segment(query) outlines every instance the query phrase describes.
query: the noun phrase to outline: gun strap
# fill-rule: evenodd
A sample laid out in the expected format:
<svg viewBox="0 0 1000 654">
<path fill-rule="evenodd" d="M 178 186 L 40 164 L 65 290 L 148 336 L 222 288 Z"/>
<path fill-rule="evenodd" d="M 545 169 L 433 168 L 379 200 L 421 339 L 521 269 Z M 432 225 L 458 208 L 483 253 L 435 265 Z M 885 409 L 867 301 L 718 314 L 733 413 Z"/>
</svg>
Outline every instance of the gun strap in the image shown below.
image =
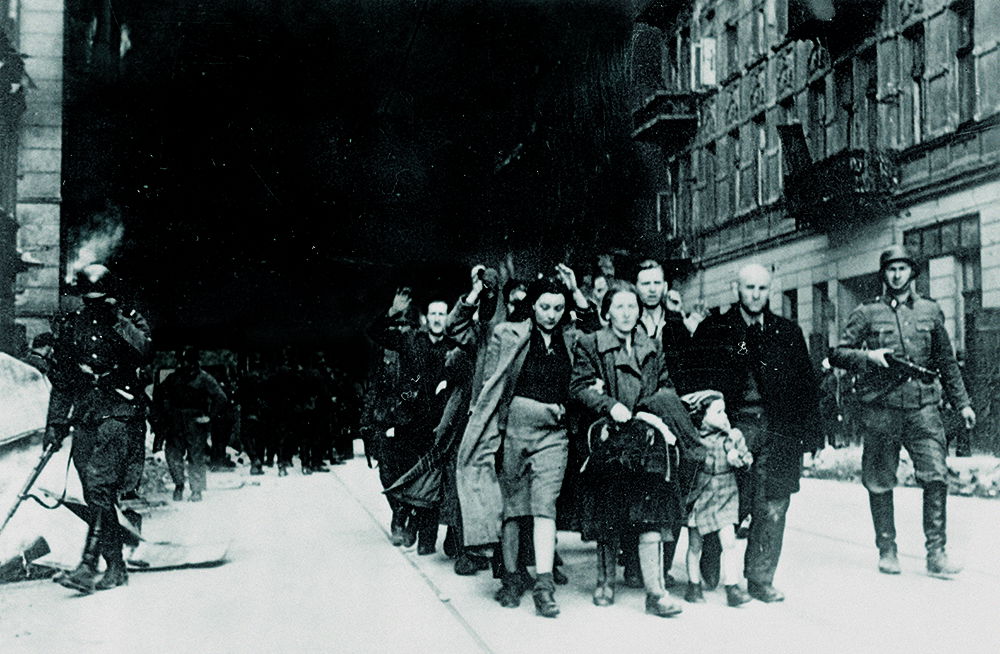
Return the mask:
<svg viewBox="0 0 1000 654">
<path fill-rule="evenodd" d="M 22 495 L 22 500 L 32 499 L 45 509 L 50 510 L 55 510 L 64 504 L 68 488 L 68 474 L 72 458 L 71 456 L 68 456 L 64 477 L 64 487 L 61 496 L 51 505 L 46 504 L 43 500 L 34 494 L 29 492 Z"/>
</svg>

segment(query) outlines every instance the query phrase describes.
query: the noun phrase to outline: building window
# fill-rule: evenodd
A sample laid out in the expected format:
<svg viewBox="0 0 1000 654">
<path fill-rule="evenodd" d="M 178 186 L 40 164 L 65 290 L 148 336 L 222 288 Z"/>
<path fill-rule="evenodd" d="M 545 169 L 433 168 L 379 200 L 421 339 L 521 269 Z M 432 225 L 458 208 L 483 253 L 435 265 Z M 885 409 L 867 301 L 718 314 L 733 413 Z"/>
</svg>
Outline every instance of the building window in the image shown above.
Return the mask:
<svg viewBox="0 0 1000 654">
<path fill-rule="evenodd" d="M 798 321 L 798 298 L 797 289 L 793 289 L 782 292 L 782 315 L 789 320 L 796 322 Z"/>
<path fill-rule="evenodd" d="M 726 67 L 726 76 L 728 77 L 738 72 L 740 67 L 739 58 L 739 49 L 738 30 L 736 24 L 727 24 L 725 28 Z"/>
<path fill-rule="evenodd" d="M 729 167 L 731 178 L 729 200 L 730 212 L 727 218 L 737 213 L 740 207 L 741 189 L 741 150 L 740 135 L 738 130 L 734 130 L 729 133 L 729 152 L 730 158 Z"/>
<path fill-rule="evenodd" d="M 754 7 L 753 16 L 753 36 L 751 45 L 753 57 L 760 56 L 766 51 L 767 45 L 767 21 L 766 10 L 764 2 L 760 2 Z"/>
<path fill-rule="evenodd" d="M 716 177 L 716 148 L 714 143 L 709 143 L 701 153 L 700 170 L 700 185 L 699 208 L 700 218 L 706 226 L 715 221 L 716 211 L 716 193 L 715 189 Z"/>
<path fill-rule="evenodd" d="M 878 129 L 879 123 L 878 106 L 878 88 L 876 70 L 876 53 L 874 48 L 870 48 L 861 54 L 857 60 L 857 89 L 862 95 L 858 108 L 857 129 L 854 134 L 855 141 L 852 146 L 859 146 L 872 151 L 878 149 Z"/>
<path fill-rule="evenodd" d="M 809 86 L 808 93 L 808 135 L 811 149 L 812 160 L 817 161 L 826 157 L 826 98 L 824 82 L 821 80 Z"/>
<path fill-rule="evenodd" d="M 767 185 L 768 169 L 768 129 L 764 114 L 760 114 L 753 121 L 753 125 L 756 147 L 754 160 L 755 170 L 755 188 L 754 203 L 758 206 L 763 206 L 768 195 Z"/>
<path fill-rule="evenodd" d="M 836 68 L 832 77 L 833 83 L 832 93 L 830 93 L 831 106 L 827 113 L 830 124 L 830 134 L 827 145 L 830 153 L 838 152 L 851 145 L 852 139 L 852 124 L 854 119 L 853 76 L 851 62 L 847 61 Z"/>
<path fill-rule="evenodd" d="M 974 6 L 970 0 L 966 0 L 952 7 L 955 14 L 956 34 L 955 38 L 958 82 L 958 98 L 959 124 L 974 119 L 976 108 L 976 83 L 975 58 L 973 54 L 974 42 Z"/>
<path fill-rule="evenodd" d="M 769 20 L 773 20 L 775 37 L 775 41 L 779 42 L 784 39 L 788 29 L 788 0 L 767 0 L 769 15 Z"/>
<path fill-rule="evenodd" d="M 918 143 L 923 140 L 926 102 L 923 83 L 925 70 L 925 47 L 924 30 L 922 24 L 918 24 L 904 34 L 905 43 L 904 54 L 909 63 L 909 86 L 911 106 L 911 112 L 910 119 L 911 123 L 912 143 Z"/>
</svg>

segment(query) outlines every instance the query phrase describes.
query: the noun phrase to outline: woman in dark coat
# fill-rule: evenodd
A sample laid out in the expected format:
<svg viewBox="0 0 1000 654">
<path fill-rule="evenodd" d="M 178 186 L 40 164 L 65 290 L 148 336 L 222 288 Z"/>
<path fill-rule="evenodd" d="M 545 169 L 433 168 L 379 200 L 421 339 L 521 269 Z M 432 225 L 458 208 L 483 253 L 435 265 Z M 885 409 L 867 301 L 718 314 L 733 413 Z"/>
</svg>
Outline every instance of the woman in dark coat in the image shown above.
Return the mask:
<svg viewBox="0 0 1000 654">
<path fill-rule="evenodd" d="M 661 346 L 636 327 L 639 314 L 638 293 L 633 285 L 615 281 L 602 300 L 601 316 L 609 325 L 601 331 L 581 337 L 576 346 L 571 386 L 572 399 L 584 405 L 591 415 L 606 424 L 590 429 L 591 454 L 581 480 L 584 495 L 583 537 L 598 541 L 598 583 L 593 602 L 600 607 L 613 603 L 615 566 L 621 537 L 628 532 L 639 534 L 639 556 L 646 596 L 646 612 L 663 617 L 680 614 L 681 608 L 670 601 L 664 589 L 661 544 L 683 520 L 682 494 L 677 481 L 678 461 L 674 460 L 668 445 L 677 443 L 688 456 L 696 456 L 703 451 L 699 438 L 669 379 Z"/>
</svg>

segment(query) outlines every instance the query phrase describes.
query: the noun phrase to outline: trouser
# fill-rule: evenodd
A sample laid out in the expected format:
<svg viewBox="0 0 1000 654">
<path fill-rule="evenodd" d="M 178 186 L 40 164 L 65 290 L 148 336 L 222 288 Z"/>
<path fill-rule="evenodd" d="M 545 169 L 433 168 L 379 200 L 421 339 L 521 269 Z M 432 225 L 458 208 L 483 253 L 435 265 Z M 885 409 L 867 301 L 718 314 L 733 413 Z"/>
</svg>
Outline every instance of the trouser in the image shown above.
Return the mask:
<svg viewBox="0 0 1000 654">
<path fill-rule="evenodd" d="M 312 468 L 321 466 L 324 458 L 324 444 L 325 440 L 321 423 L 317 424 L 310 413 L 305 411 L 297 411 L 290 414 L 288 436 L 293 439 L 290 443 L 286 443 L 289 452 L 288 456 L 290 460 L 291 453 L 297 450 L 299 454 L 302 467 Z"/>
<path fill-rule="evenodd" d="M 72 457 L 81 482 L 84 502 L 94 511 L 113 509 L 128 477 L 130 458 L 135 441 L 142 438 L 144 423 L 141 418 L 111 418 L 96 422 L 77 425 L 73 435 Z"/>
<path fill-rule="evenodd" d="M 241 438 L 243 447 L 252 464 L 258 466 L 262 464 L 264 457 L 264 432 L 262 422 L 255 416 L 248 416 L 243 418 L 241 425 Z"/>
<path fill-rule="evenodd" d="M 192 418 L 178 420 L 175 424 L 175 430 L 166 439 L 165 450 L 168 467 L 175 486 L 182 487 L 185 482 L 185 455 L 187 455 L 191 491 L 204 491 L 206 484 L 206 462 L 208 454 L 207 442 L 209 433 L 207 424 L 198 423 Z"/>
<path fill-rule="evenodd" d="M 790 496 L 772 499 L 766 498 L 759 492 L 750 511 L 753 517 L 748 538 L 744 564 L 744 573 L 749 582 L 764 585 L 772 585 L 782 548 L 786 514 L 790 503 Z"/>
<path fill-rule="evenodd" d="M 146 454 L 145 439 L 146 428 L 145 420 L 138 420 L 138 424 L 131 435 L 132 437 L 129 442 L 128 449 L 125 479 L 121 490 L 126 493 L 137 491 L 141 483 Z"/>
<path fill-rule="evenodd" d="M 862 461 L 862 482 L 871 493 L 883 493 L 892 490 L 897 483 L 896 474 L 901 446 L 906 448 L 913 462 L 916 481 L 923 487 L 933 483 L 947 483 L 947 468 L 946 464 L 947 442 L 939 411 L 936 406 L 929 405 L 918 409 L 901 409 L 872 406 L 863 407 L 860 417 L 864 438 Z"/>
<path fill-rule="evenodd" d="M 439 530 L 438 511 L 437 507 L 424 508 L 407 505 L 411 512 L 412 518 L 415 522 L 419 545 L 435 547 Z"/>
<path fill-rule="evenodd" d="M 211 423 L 211 444 L 209 449 L 210 459 L 213 463 L 224 461 L 227 457 L 226 449 L 229 445 L 233 429 L 233 418 L 230 410 L 226 409 Z"/>
</svg>

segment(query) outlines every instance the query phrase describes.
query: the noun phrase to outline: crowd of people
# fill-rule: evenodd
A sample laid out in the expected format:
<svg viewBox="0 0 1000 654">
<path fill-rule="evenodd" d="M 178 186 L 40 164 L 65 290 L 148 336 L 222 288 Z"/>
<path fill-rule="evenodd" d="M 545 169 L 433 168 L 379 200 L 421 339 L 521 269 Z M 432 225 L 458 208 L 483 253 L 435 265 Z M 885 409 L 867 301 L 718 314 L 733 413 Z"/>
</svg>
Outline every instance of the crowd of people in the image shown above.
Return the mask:
<svg viewBox="0 0 1000 654">
<path fill-rule="evenodd" d="M 377 466 L 391 512 L 390 543 L 428 555 L 436 552 L 440 525 L 447 526 L 443 548 L 460 576 L 491 570 L 500 581 L 494 598 L 503 607 L 516 607 L 529 590 L 539 616 L 557 617 L 556 586 L 568 582 L 557 551 L 557 531 L 576 531 L 595 546 L 594 605 L 614 605 L 619 565 L 625 585 L 646 589 L 645 612 L 664 618 L 682 613 L 666 590 L 680 582 L 669 575 L 682 529 L 687 529 L 685 601 L 697 603 L 721 582 L 729 606 L 784 600 L 774 583 L 791 496 L 798 491 L 803 455 L 825 445 L 818 378 L 799 325 L 770 311 L 771 270 L 755 262 L 738 270 L 735 303 L 725 311 L 686 311 L 657 261 L 642 261 L 632 279 L 616 278 L 610 260 L 581 287 L 575 272 L 563 263 L 532 280 L 502 279 L 495 269 L 472 267 L 468 291 L 454 302 L 399 288 L 388 310 L 380 311 L 367 330 L 376 352 L 360 399 L 351 380 L 332 370 L 320 354 L 288 350 L 270 362 L 251 356 L 231 395 L 202 367 L 197 349 L 181 351 L 176 369 L 154 384 L 149 418 L 158 446 L 164 446 L 177 501 L 202 499 L 209 445 L 219 446 L 215 425 L 224 425 L 227 406 L 240 406 L 240 440 L 255 476 L 275 463 L 284 477 L 297 454 L 303 475 L 321 472 L 351 456 L 356 434 Z M 846 320 L 840 344 L 829 353 L 829 364 L 851 371 L 859 388 L 859 423 L 864 427 L 863 482 L 869 493 L 881 573 L 899 574 L 892 497 L 900 448 L 907 447 L 923 490 L 928 573 L 947 577 L 961 570 L 946 554 L 946 443 L 939 410 L 946 400 L 972 429 L 975 420 L 939 308 L 912 288 L 918 266 L 904 248 L 893 246 L 879 260 L 884 293 L 860 305 Z M 80 566 L 56 580 L 85 594 L 126 584 L 120 529 L 110 527 L 118 500 L 139 484 L 147 413 L 143 374 L 151 350 L 150 329 L 140 314 L 117 301 L 107 268 L 89 265 L 76 282 L 84 306 L 63 320 L 55 336 L 37 340 L 34 356 L 46 368 L 53 384 L 44 446 L 53 451 L 73 432 L 73 457 L 84 491 L 89 527 Z M 747 539 L 742 565 L 737 541 Z M 108 564 L 98 576 L 99 556 Z"/>
<path fill-rule="evenodd" d="M 529 590 L 539 616 L 559 615 L 555 586 L 568 580 L 559 567 L 556 530 L 576 531 L 596 544 L 594 605 L 613 605 L 619 564 L 627 586 L 646 588 L 645 612 L 665 618 L 682 612 L 666 590 L 678 583 L 669 573 L 682 528 L 687 530 L 685 601 L 696 603 L 721 582 L 729 606 L 738 607 L 753 599 L 769 603 L 785 599 L 774 584 L 791 496 L 798 492 L 803 456 L 825 445 L 818 376 L 799 325 L 770 311 L 771 271 L 756 262 L 738 270 L 736 303 L 725 312 L 683 311 L 681 297 L 669 288 L 662 265 L 651 260 L 640 263 L 634 279 L 618 279 L 603 266 L 582 290 L 573 270 L 561 264 L 533 281 L 500 280 L 495 270 L 474 266 L 468 292 L 451 305 L 447 298 L 428 298 L 419 304 L 420 322 L 412 321 L 413 291 L 403 287 L 370 327 L 369 336 L 379 349 L 367 383 L 362 431 L 377 464 L 391 510 L 391 543 L 416 547 L 419 555 L 435 553 L 439 524 L 447 527 L 443 548 L 460 576 L 491 569 L 500 582 L 494 599 L 503 607 L 516 607 Z M 900 447 L 909 450 L 923 488 L 928 573 L 948 576 L 961 569 L 945 555 L 945 439 L 938 412 L 945 399 L 961 413 L 967 429 L 975 422 L 939 308 L 912 288 L 917 264 L 903 248 L 895 247 L 881 255 L 883 294 L 862 304 L 847 320 L 841 343 L 830 352 L 829 363 L 847 369 L 875 392 L 860 397 L 867 433 L 863 463 L 882 573 L 898 574 L 891 494 Z M 747 539 L 742 565 L 736 542 Z"/>
</svg>

